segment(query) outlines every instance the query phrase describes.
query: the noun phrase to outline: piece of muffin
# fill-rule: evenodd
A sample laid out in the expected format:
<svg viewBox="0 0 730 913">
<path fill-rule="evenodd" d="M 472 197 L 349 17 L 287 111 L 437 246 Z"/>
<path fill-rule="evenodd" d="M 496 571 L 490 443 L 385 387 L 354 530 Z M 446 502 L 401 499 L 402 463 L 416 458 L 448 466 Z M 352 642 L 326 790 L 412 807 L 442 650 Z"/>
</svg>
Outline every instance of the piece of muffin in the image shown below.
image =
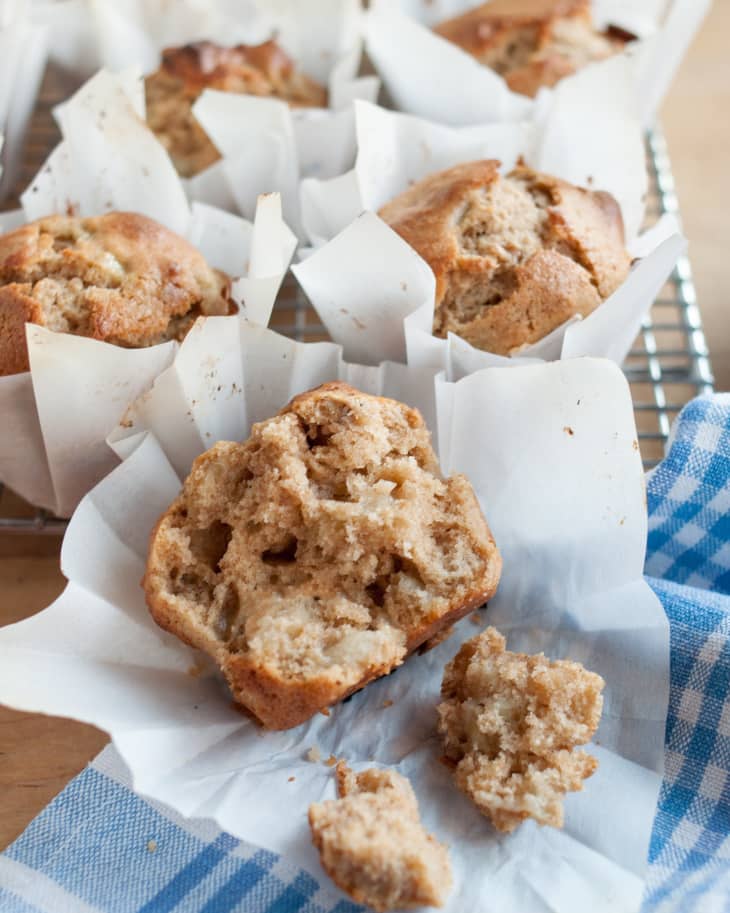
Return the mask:
<svg viewBox="0 0 730 913">
<path fill-rule="evenodd" d="M 583 189 L 520 165 L 506 176 L 500 174 L 498 161 L 488 160 L 459 165 L 425 178 L 385 205 L 378 214 L 427 261 L 437 278 L 433 333 L 439 337 L 454 332 L 478 348 L 506 356 L 528 344 L 535 343 L 574 315 L 588 315 L 625 280 L 632 262 L 625 246 L 623 221 L 619 205 L 609 193 Z"/>
<path fill-rule="evenodd" d="M 146 78 L 147 122 L 167 150 L 178 172 L 185 177 L 191 177 L 211 165 L 220 158 L 219 152 L 192 114 L 192 107 L 205 88 L 282 99 L 294 107 L 322 107 L 327 105 L 327 92 L 323 87 L 298 70 L 292 60 L 272 39 L 258 46 L 241 45 L 225 47 L 206 41 L 164 50 L 160 68 Z"/>
<path fill-rule="evenodd" d="M 550 87 L 590 63 L 605 59 L 622 50 L 628 36 L 614 30 L 599 32 L 593 27 L 589 0 L 492 0 L 438 26 L 434 30 L 442 37 L 454 43 L 502 76 L 513 91 L 533 98 L 542 86 Z"/>
<path fill-rule="evenodd" d="M 543 654 L 529 655 L 505 651 L 505 639 L 495 628 L 489 628 L 464 644 L 445 670 L 442 687 L 443 702 L 438 706 L 439 730 L 444 740 L 446 761 L 453 765 L 456 784 L 499 831 L 510 832 L 525 818 L 534 818 L 539 824 L 563 827 L 563 798 L 568 791 L 581 791 L 583 782 L 599 765 L 594 757 L 574 747 L 589 742 L 598 727 L 602 709 L 603 679 L 577 663 L 563 660 L 551 662 Z"/>
<path fill-rule="evenodd" d="M 471 486 L 462 475 L 442 481 L 421 414 L 396 401 L 364 394 L 342 383 L 330 383 L 298 396 L 275 417 L 254 425 L 246 443 L 219 442 L 196 460 L 179 497 L 161 518 L 152 536 L 144 585 L 150 611 L 159 625 L 212 656 L 224 673 L 234 697 L 268 729 L 292 728 L 402 663 L 406 656 L 494 594 L 502 562 Z"/>
<path fill-rule="evenodd" d="M 339 799 L 310 805 L 309 820 L 313 843 L 319 852 L 322 867 L 338 886 L 356 901 L 379 911 L 443 905 L 453 881 L 447 848 L 426 832 L 420 820 L 417 800 L 408 779 L 393 771 L 372 768 L 356 775 L 341 761 L 336 770 Z"/>
<path fill-rule="evenodd" d="M 56 331 L 93 338 L 129 348 L 147 347 L 170 339 L 182 339 L 199 315 L 223 315 L 235 312 L 228 276 L 208 266 L 202 255 L 184 239 L 153 220 L 136 213 L 114 212 L 91 218 L 53 215 L 27 224 L 0 237 L 0 377 L 29 370 L 25 325 L 28 321 Z"/>
</svg>

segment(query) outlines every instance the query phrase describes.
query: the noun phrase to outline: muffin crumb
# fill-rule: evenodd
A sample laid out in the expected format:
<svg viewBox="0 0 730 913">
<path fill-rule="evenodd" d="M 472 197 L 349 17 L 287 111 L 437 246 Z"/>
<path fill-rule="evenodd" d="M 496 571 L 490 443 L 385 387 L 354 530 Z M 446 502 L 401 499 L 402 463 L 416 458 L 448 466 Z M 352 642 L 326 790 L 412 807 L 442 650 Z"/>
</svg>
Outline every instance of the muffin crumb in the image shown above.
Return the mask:
<svg viewBox="0 0 730 913">
<path fill-rule="evenodd" d="M 575 662 L 563 660 L 551 662 L 543 654 L 529 655 L 505 651 L 505 638 L 492 626 L 464 644 L 454 659 L 446 666 L 442 687 L 442 703 L 438 706 L 439 729 L 444 741 L 446 762 L 452 767 L 456 784 L 499 831 L 512 832 L 525 818 L 534 818 L 539 824 L 563 827 L 563 800 L 568 791 L 581 791 L 584 779 L 592 775 L 599 764 L 594 757 L 574 747 L 588 743 L 598 727 L 602 709 L 604 679 Z"/>
<path fill-rule="evenodd" d="M 336 771 L 339 798 L 311 805 L 308 813 L 313 843 L 319 851 L 322 866 L 335 883 L 358 903 L 364 903 L 378 912 L 424 906 L 442 906 L 452 885 L 451 868 L 447 848 L 425 831 L 420 819 L 416 797 L 408 780 L 394 771 L 371 768 L 356 775 L 344 762 L 339 762 Z"/>
</svg>

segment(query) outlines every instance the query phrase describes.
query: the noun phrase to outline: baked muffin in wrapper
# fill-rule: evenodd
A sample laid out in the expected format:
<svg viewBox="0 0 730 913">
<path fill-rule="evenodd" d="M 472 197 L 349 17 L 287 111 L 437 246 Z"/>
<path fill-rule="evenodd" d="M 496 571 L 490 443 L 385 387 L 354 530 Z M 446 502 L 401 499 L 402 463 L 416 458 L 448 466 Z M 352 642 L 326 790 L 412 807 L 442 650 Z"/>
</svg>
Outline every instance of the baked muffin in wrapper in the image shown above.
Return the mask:
<svg viewBox="0 0 730 913">
<path fill-rule="evenodd" d="M 366 25 L 368 54 L 395 108 L 446 124 L 471 125 L 520 119 L 528 115 L 535 103 L 533 96 L 550 96 L 557 87 L 598 84 L 605 88 L 625 84 L 629 89 L 627 113 L 633 113 L 645 128 L 651 125 L 687 48 L 709 8 L 711 0 L 651 0 L 633 4 L 615 0 L 495 0 L 483 4 L 470 0 L 435 0 L 426 4 L 416 0 L 373 0 Z"/>
<path fill-rule="evenodd" d="M 281 218 L 279 198 L 263 197 L 256 225 L 203 204 L 190 204 L 167 155 L 141 119 L 142 82 L 132 73 L 116 76 L 101 71 L 58 111 L 64 137 L 22 197 L 23 211 L 3 217 L 3 228 L 16 230 L 17 252 L 8 251 L 2 298 L 4 331 L 12 330 L 14 337 L 0 384 L 5 430 L 0 448 L 0 480 L 33 504 L 67 517 L 84 494 L 118 462 L 104 440 L 131 401 L 149 387 L 155 377 L 171 363 L 179 343 L 198 312 L 216 313 L 216 308 L 182 306 L 183 312 L 158 333 L 149 332 L 150 311 L 159 307 L 154 296 L 194 295 L 197 278 L 217 286 L 210 294 L 226 299 L 219 314 L 237 310 L 241 319 L 269 311 L 296 242 Z M 141 270 L 131 298 L 122 299 L 129 271 Z M 170 283 L 149 288 L 150 270 L 161 270 L 156 281 Z M 18 227 L 48 217 L 39 234 L 38 226 Z M 95 288 L 84 290 L 84 275 Z M 131 317 L 125 326 L 124 308 Z M 67 279 L 68 270 L 79 278 Z"/>
<path fill-rule="evenodd" d="M 177 164 L 190 197 L 252 218 L 260 190 L 281 192 L 285 217 L 291 226 L 298 230 L 297 184 L 302 176 L 333 177 L 351 167 L 355 150 L 353 99 L 375 100 L 380 86 L 376 76 L 359 76 L 362 52 L 362 10 L 358 0 L 316 0 L 305 5 L 292 0 L 272 4 L 254 0 L 239 4 L 217 0 L 176 2 L 174 17 L 163 0 L 136 5 L 105 0 L 66 0 L 58 4 L 43 4 L 38 19 L 64 28 L 52 51 L 55 60 L 84 76 L 103 66 L 117 70 L 137 64 L 147 78 L 147 111 L 149 120 Z"/>
<path fill-rule="evenodd" d="M 448 127 L 360 102 L 356 104 L 359 155 L 353 171 L 329 181 L 305 180 L 302 185 L 303 216 L 310 244 L 293 270 L 333 339 L 343 345 L 348 357 L 374 364 L 385 358 L 462 370 L 526 360 L 596 355 L 622 362 L 637 335 L 642 320 L 686 245 L 675 220 L 665 216 L 641 235 L 647 183 L 642 133 L 637 120 L 625 115 L 622 95 L 617 89 L 605 90 L 600 104 L 566 81 L 526 121 L 471 127 Z"/>
<path fill-rule="evenodd" d="M 138 790 L 187 815 L 211 818 L 233 835 L 284 854 L 287 861 L 321 875 L 306 823 L 309 804 L 334 797 L 332 768 L 309 758 L 345 758 L 354 770 L 388 766 L 408 777 L 418 798 L 424 827 L 449 845 L 456 885 L 446 910 L 480 909 L 482 899 L 531 912 L 550 904 L 563 910 L 607 909 L 605 898 L 623 910 L 640 904 L 649 838 L 661 779 L 669 668 L 668 624 L 660 605 L 642 578 L 646 533 L 643 475 L 628 387 L 618 368 L 608 361 L 588 358 L 508 368 L 486 368 L 451 382 L 433 370 L 392 363 L 371 367 L 348 363 L 334 343 L 298 343 L 250 322 L 222 316 L 198 322 L 183 342 L 176 360 L 132 406 L 110 440 L 123 462 L 86 497 L 75 513 L 64 542 L 62 564 L 69 583 L 65 594 L 44 613 L 1 632 L 0 700 L 17 707 L 77 717 L 109 730 Z M 292 729 L 268 733 L 232 707 L 230 692 L 206 659 L 153 623 L 141 587 L 151 530 L 178 494 L 195 458 L 220 441 L 245 442 L 254 422 L 267 420 L 297 395 L 334 380 L 417 407 L 426 421 L 443 476 L 462 472 L 474 488 L 504 561 L 498 592 L 474 621 L 459 621 L 450 638 L 339 704 Z M 586 747 L 599 766 L 582 791 L 567 797 L 563 830 L 526 823 L 510 836 L 500 835 L 454 786 L 449 769 L 440 764 L 436 709 L 443 670 L 464 642 L 490 624 L 507 635 L 509 649 L 577 661 L 606 679 L 605 710 L 595 743 Z"/>
</svg>

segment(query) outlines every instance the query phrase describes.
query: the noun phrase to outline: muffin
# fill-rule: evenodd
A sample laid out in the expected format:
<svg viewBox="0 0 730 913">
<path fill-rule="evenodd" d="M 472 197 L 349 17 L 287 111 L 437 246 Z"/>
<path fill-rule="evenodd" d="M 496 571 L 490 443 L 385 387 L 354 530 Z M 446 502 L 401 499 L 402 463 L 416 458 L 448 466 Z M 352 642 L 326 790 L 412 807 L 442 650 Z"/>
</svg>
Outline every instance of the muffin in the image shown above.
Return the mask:
<svg viewBox="0 0 730 913">
<path fill-rule="evenodd" d="M 568 791 L 581 791 L 584 779 L 592 775 L 599 764 L 594 757 L 574 748 L 590 741 L 598 726 L 602 710 L 603 679 L 577 663 L 563 660 L 551 662 L 543 654 L 529 655 L 505 651 L 505 638 L 491 627 L 464 644 L 445 671 L 442 687 L 443 702 L 438 706 L 439 730 L 444 739 L 445 759 L 453 768 L 456 784 L 499 831 L 512 832 L 524 819 L 533 818 L 540 824 L 563 827 L 563 800 Z"/>
<path fill-rule="evenodd" d="M 191 177 L 211 165 L 220 158 L 218 151 L 193 115 L 192 107 L 204 88 L 281 99 L 296 107 L 321 107 L 327 105 L 327 91 L 300 71 L 274 40 L 256 46 L 242 45 L 224 47 L 205 41 L 163 51 L 161 67 L 146 78 L 147 122 L 167 150 L 178 172 L 184 177 Z"/>
<path fill-rule="evenodd" d="M 593 27 L 589 0 L 491 0 L 437 26 L 436 33 L 455 44 L 503 77 L 512 91 L 532 97 L 544 86 L 549 87 L 591 63 L 605 59 L 622 50 L 629 36 L 614 30 L 599 32 Z"/>
<path fill-rule="evenodd" d="M 53 215 L 27 224 L 0 237 L 0 377 L 29 370 L 25 325 L 28 321 L 56 331 L 105 341 L 126 348 L 140 348 L 183 337 L 199 315 L 225 315 L 236 311 L 230 296 L 230 279 L 208 265 L 200 253 L 185 240 L 153 220 L 136 213 L 114 212 L 91 218 Z"/>
<path fill-rule="evenodd" d="M 453 881 L 447 848 L 426 832 L 421 822 L 416 797 L 408 780 L 394 771 L 371 768 L 356 775 L 341 761 L 336 770 L 339 799 L 310 805 L 309 820 L 313 843 L 319 852 L 322 866 L 337 885 L 357 902 L 364 904 L 379 912 L 429 906 L 442 906 Z"/>
<path fill-rule="evenodd" d="M 421 414 L 399 402 L 362 393 L 345 384 L 333 382 L 296 397 L 279 414 L 254 426 L 246 443 L 219 442 L 195 461 L 181 493 L 159 520 L 151 539 L 144 586 L 150 611 L 157 624 L 210 655 L 222 670 L 235 700 L 268 729 L 284 729 L 295 726 L 400 665 L 413 652 L 493 595 L 500 575 L 501 560 L 470 483 L 461 475 L 442 480 Z"/>
<path fill-rule="evenodd" d="M 437 278 L 433 332 L 440 338 L 454 332 L 478 348 L 505 356 L 536 342 L 575 315 L 587 316 L 618 288 L 628 274 L 631 260 L 625 246 L 623 222 L 619 205 L 609 193 L 583 189 L 521 165 L 505 176 L 500 173 L 498 161 L 488 160 L 463 164 L 428 176 L 385 205 L 378 214 L 428 263 Z"/>
</svg>

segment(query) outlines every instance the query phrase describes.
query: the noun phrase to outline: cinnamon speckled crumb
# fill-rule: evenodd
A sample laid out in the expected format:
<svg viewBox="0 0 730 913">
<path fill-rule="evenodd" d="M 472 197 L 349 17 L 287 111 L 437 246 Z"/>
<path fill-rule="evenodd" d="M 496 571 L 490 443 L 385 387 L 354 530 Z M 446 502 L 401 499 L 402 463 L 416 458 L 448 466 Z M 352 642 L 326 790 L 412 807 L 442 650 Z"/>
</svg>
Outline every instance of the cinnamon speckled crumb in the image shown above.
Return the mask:
<svg viewBox="0 0 730 913">
<path fill-rule="evenodd" d="M 356 775 L 341 761 L 336 768 L 339 799 L 310 805 L 309 820 L 313 841 L 319 852 L 322 866 L 336 884 L 357 902 L 366 904 L 377 911 L 416 908 L 424 905 L 442 906 L 451 887 L 452 877 L 447 849 L 424 830 L 420 820 L 417 802 L 409 781 L 394 771 L 370 769 Z"/>
<path fill-rule="evenodd" d="M 583 781 L 595 771 L 598 761 L 586 752 L 573 749 L 590 741 L 601 719 L 603 680 L 600 676 L 583 668 L 579 663 L 562 660 L 551 662 L 543 654 L 529 655 L 505 651 L 505 639 L 492 627 L 465 643 L 445 669 L 439 713 L 439 731 L 443 737 L 447 761 L 452 767 L 457 785 L 501 831 L 513 831 L 522 820 L 531 817 L 540 823 L 560 827 L 563 823 L 563 802 L 566 792 L 581 790 Z"/>
</svg>

